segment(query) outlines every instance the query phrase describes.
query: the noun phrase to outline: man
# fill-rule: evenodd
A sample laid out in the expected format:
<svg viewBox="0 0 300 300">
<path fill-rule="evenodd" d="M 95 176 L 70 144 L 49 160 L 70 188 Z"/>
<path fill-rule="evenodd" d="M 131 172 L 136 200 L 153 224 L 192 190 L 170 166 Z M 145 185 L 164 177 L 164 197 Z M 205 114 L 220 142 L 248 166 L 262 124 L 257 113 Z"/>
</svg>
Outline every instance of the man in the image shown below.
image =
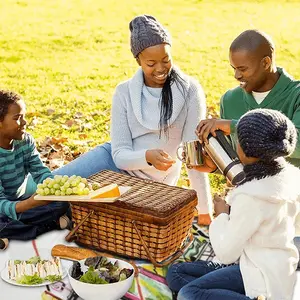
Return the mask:
<svg viewBox="0 0 300 300">
<path fill-rule="evenodd" d="M 233 147 L 235 148 L 237 139 L 236 130 L 236 125 L 240 117 L 245 113 L 250 110 L 258 108 L 267 108 L 281 111 L 284 114 L 293 122 L 297 129 L 298 133 L 298 139 L 295 151 L 287 160 L 295 166 L 300 167 L 300 81 L 296 81 L 282 68 L 277 67 L 275 61 L 275 48 L 271 38 L 264 33 L 257 30 L 246 30 L 237 37 L 232 43 L 230 47 L 229 57 L 231 66 L 234 70 L 235 78 L 240 82 L 239 86 L 226 92 L 221 99 L 220 108 L 220 113 L 221 119 L 210 119 L 202 120 L 197 127 L 196 131 L 199 138 L 202 143 L 208 143 L 207 138 L 209 134 L 215 135 L 216 130 L 222 130 L 226 135 L 230 135 Z M 195 169 L 203 172 L 207 172 L 207 168 L 213 172 L 217 168 L 210 159 L 206 158 L 205 165 Z M 300 237 L 295 237 L 295 243 L 299 251 L 300 249 Z"/>
<path fill-rule="evenodd" d="M 275 60 L 275 50 L 274 45 L 270 37 L 260 31 L 254 30 L 247 30 L 240 34 L 231 44 L 229 56 L 231 66 L 234 70 L 235 78 L 240 82 L 239 86 L 226 92 L 221 99 L 220 119 L 207 119 L 200 122 L 197 128 L 198 135 L 201 142 L 207 143 L 207 138 L 210 133 L 215 136 L 215 130 L 219 129 L 223 131 L 226 135 L 230 135 L 234 148 L 236 143 L 236 125 L 239 118 L 248 111 L 257 108 L 267 108 L 281 111 L 284 114 L 294 123 L 298 131 L 298 140 L 296 150 L 287 160 L 300 168 L 300 141 L 299 137 L 300 121 L 300 82 L 295 80 L 282 68 L 276 67 Z M 199 167 L 198 171 L 203 171 Z"/>
</svg>

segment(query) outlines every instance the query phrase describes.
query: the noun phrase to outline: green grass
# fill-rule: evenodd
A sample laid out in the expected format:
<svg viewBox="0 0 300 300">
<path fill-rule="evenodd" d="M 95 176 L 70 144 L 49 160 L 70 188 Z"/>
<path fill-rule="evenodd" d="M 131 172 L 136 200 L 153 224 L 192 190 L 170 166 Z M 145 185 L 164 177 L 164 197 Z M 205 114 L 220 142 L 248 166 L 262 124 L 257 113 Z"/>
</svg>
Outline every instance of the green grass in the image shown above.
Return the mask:
<svg viewBox="0 0 300 300">
<path fill-rule="evenodd" d="M 114 88 L 119 82 L 127 79 L 136 71 L 137 65 L 130 52 L 128 23 L 135 15 L 145 13 L 154 15 L 168 28 L 173 38 L 173 57 L 176 64 L 187 73 L 197 78 L 203 86 L 207 95 L 208 114 L 217 115 L 220 96 L 228 89 L 236 85 L 228 60 L 228 48 L 232 40 L 245 29 L 256 28 L 266 31 L 272 36 L 277 47 L 277 64 L 283 66 L 296 78 L 300 78 L 300 68 L 296 59 L 300 56 L 299 14 L 300 8 L 298 1 L 226 1 L 166 0 L 162 1 L 150 0 L 130 0 L 126 1 L 106 0 L 53 0 L 49 1 L 35 0 L 22 1 L 6 0 L 0 2 L 0 88 L 16 90 L 26 98 L 29 122 L 35 116 L 39 122 L 31 131 L 37 140 L 43 140 L 46 136 L 69 137 L 68 145 L 78 150 L 75 140 L 80 140 L 80 134 L 84 133 L 88 134 L 86 147 L 78 151 L 83 151 L 109 139 L 110 106 Z M 83 112 L 82 123 L 91 123 L 91 128 L 75 125 L 68 129 L 62 126 L 67 120 L 72 119 L 76 112 Z M 56 110 L 51 116 L 46 113 L 49 108 Z"/>
</svg>

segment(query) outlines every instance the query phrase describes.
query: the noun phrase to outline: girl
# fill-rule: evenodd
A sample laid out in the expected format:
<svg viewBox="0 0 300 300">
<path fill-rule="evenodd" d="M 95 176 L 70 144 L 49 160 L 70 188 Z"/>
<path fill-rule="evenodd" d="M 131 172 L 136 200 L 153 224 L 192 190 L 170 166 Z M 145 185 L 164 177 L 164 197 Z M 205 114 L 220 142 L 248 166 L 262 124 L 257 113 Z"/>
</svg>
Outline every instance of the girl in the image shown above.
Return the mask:
<svg viewBox="0 0 300 300">
<path fill-rule="evenodd" d="M 296 227 L 300 225 L 300 206 L 299 202 L 300 188 L 299 184 L 300 170 L 286 162 L 284 157 L 289 155 L 294 151 L 297 138 L 297 132 L 292 122 L 279 111 L 264 109 L 255 109 L 242 116 L 237 125 L 238 144 L 237 151 L 244 168 L 246 179 L 242 184 L 229 193 L 226 204 L 221 198 L 214 200 L 216 216 L 210 227 L 210 239 L 217 258 L 224 264 L 233 264 L 229 266 L 201 261 L 189 263 L 175 264 L 168 270 L 167 279 L 170 288 L 178 293 L 178 299 L 223 299 L 252 299 L 261 296 L 274 300 L 292 300 L 296 275 L 295 271 L 299 257 L 297 249 L 293 243 Z M 237 260 L 240 264 L 234 264 Z"/>
<path fill-rule="evenodd" d="M 182 142 L 193 140 L 197 138 L 194 132 L 199 121 L 205 117 L 206 113 L 205 97 L 201 86 L 193 79 L 184 74 L 177 68 L 173 64 L 171 53 L 171 39 L 168 33 L 153 16 L 142 15 L 135 18 L 130 22 L 131 42 L 131 51 L 140 68 L 132 78 L 118 85 L 114 94 L 111 115 L 111 142 L 97 147 L 74 161 L 58 170 L 54 174 L 78 175 L 86 177 L 105 169 L 109 169 L 118 172 L 123 172 L 137 177 L 151 179 L 171 185 L 175 185 L 180 177 L 181 163 L 176 157 L 176 150 Z M 201 224 L 209 224 L 211 211 L 210 204 L 211 200 L 208 176 L 194 170 L 187 170 L 191 185 L 198 193 L 200 217 Z M 207 172 L 212 171 L 206 166 Z"/>
</svg>

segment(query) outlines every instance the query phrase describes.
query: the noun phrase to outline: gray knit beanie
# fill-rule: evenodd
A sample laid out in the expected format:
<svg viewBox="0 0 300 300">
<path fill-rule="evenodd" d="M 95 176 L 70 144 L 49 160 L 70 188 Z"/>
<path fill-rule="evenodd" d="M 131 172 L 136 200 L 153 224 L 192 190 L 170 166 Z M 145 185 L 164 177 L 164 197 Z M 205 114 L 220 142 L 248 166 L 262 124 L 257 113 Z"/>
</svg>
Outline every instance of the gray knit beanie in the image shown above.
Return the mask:
<svg viewBox="0 0 300 300">
<path fill-rule="evenodd" d="M 276 158 L 288 156 L 294 152 L 297 140 L 297 132 L 293 123 L 284 115 L 279 111 L 268 109 L 255 109 L 244 114 L 240 119 L 237 125 L 237 134 L 240 145 L 246 156 L 251 157 L 259 158 L 263 160 L 272 160 Z"/>
<path fill-rule="evenodd" d="M 171 38 L 167 30 L 163 28 L 163 27 L 153 16 L 147 15 L 136 16 L 130 23 L 129 26 L 131 33 L 130 41 L 131 47 L 131 51 L 134 57 L 136 58 L 140 52 L 149 47 L 161 44 L 167 44 L 171 45 Z"/>
</svg>

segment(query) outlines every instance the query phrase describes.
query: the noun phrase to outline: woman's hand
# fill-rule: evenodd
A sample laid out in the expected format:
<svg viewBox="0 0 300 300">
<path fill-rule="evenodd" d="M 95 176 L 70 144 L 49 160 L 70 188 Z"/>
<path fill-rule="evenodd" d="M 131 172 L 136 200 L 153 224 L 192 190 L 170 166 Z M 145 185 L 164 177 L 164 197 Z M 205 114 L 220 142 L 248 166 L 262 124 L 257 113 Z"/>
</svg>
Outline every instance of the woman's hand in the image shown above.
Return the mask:
<svg viewBox="0 0 300 300">
<path fill-rule="evenodd" d="M 215 215 L 216 217 L 222 213 L 224 213 L 229 214 L 230 210 L 230 206 L 228 205 L 224 199 L 217 195 L 215 195 L 213 200 Z"/>
<path fill-rule="evenodd" d="M 53 201 L 38 200 L 34 200 L 34 198 L 35 194 L 29 198 L 21 201 L 16 204 L 16 212 L 19 213 L 24 212 L 31 209 L 39 206 L 43 206 L 48 204 L 52 202 Z"/>
<path fill-rule="evenodd" d="M 216 136 L 215 130 L 222 130 L 225 135 L 229 135 L 230 134 L 230 130 L 231 120 L 219 119 L 213 118 L 211 119 L 207 119 L 200 121 L 196 129 L 196 134 L 198 137 L 201 143 L 208 143 L 208 135 L 211 134 L 214 136 Z"/>
<path fill-rule="evenodd" d="M 146 161 L 151 164 L 157 169 L 162 171 L 166 171 L 167 170 L 176 162 L 169 154 L 164 151 L 160 149 L 153 149 L 151 150 L 147 150 L 146 153 Z"/>
</svg>

